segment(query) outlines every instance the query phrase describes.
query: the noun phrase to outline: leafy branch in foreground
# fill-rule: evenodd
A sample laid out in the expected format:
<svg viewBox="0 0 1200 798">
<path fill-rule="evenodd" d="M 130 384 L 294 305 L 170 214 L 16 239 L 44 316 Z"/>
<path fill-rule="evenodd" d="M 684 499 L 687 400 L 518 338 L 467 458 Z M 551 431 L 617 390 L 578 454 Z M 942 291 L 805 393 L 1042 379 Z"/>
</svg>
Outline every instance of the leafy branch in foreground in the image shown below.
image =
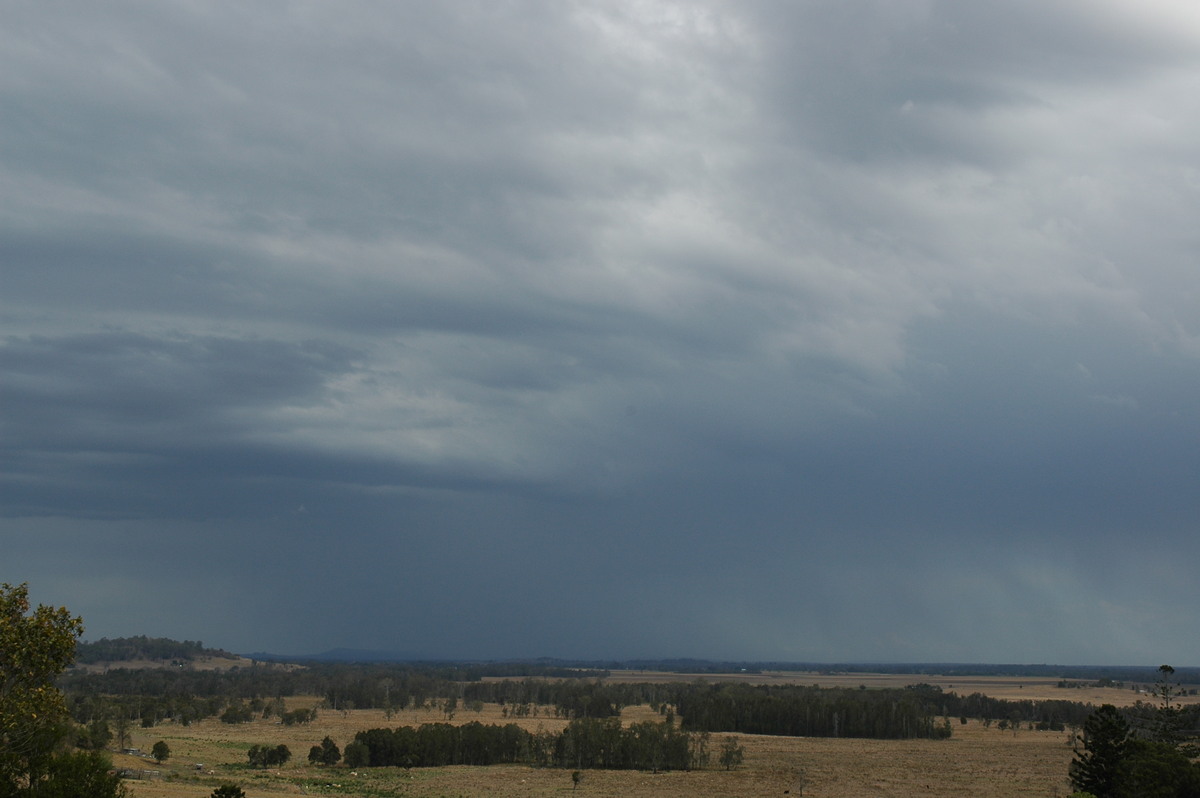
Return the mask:
<svg viewBox="0 0 1200 798">
<path fill-rule="evenodd" d="M 83 632 L 82 620 L 63 608 L 39 606 L 31 612 L 26 583 L 14 587 L 6 583 L 0 586 L 0 794 L 8 798 L 27 796 L 86 796 L 90 798 L 114 798 L 125 794 L 119 778 L 109 772 L 109 761 L 98 751 L 81 752 L 64 750 L 72 736 L 66 705 L 61 691 L 53 684 L 56 677 L 73 661 L 76 640 Z"/>
</svg>

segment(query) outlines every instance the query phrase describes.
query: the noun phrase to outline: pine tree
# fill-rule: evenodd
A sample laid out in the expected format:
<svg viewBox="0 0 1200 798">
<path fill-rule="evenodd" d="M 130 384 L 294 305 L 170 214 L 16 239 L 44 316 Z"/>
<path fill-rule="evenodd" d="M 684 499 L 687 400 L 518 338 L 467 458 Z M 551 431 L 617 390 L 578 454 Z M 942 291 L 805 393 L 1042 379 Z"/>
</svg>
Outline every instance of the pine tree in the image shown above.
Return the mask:
<svg viewBox="0 0 1200 798">
<path fill-rule="evenodd" d="M 1131 744 L 1130 729 L 1124 718 L 1113 705 L 1105 704 L 1089 716 L 1084 725 L 1083 732 L 1084 751 L 1076 755 L 1070 766 L 1070 781 L 1076 790 L 1088 792 L 1099 798 L 1116 798 L 1122 760 L 1130 753 Z"/>
</svg>

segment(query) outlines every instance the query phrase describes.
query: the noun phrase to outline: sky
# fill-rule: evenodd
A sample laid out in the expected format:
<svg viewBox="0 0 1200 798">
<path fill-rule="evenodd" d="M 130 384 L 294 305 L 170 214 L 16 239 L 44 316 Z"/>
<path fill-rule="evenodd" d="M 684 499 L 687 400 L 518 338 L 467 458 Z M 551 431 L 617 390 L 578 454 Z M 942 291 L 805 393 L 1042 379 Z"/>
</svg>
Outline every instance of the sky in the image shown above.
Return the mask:
<svg viewBox="0 0 1200 798">
<path fill-rule="evenodd" d="M 40 2 L 7 4 L 0 54 L 0 582 L 29 583 L 31 599 L 82 614 L 88 640 L 141 634 L 195 640 L 234 651 L 306 654 L 344 647 L 466 659 L 692 657 L 728 660 L 1200 665 L 1200 535 L 1200 9 L 1192 0 L 672 2 Z"/>
</svg>

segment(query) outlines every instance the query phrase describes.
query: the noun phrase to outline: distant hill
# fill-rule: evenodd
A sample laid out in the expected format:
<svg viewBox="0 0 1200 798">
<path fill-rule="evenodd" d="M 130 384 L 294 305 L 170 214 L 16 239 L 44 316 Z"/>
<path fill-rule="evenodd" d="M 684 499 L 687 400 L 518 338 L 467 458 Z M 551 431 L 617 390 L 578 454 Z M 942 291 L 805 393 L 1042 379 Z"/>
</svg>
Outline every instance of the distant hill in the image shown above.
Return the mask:
<svg viewBox="0 0 1200 798">
<path fill-rule="evenodd" d="M 239 656 L 224 650 L 205 648 L 200 641 L 178 641 L 167 638 L 152 638 L 144 636 L 111 639 L 105 638 L 92 642 L 79 642 L 76 647 L 76 665 L 86 666 L 103 663 L 110 664 L 132 662 L 155 662 L 163 664 L 177 664 L 190 663 L 202 660 L 221 659 L 238 660 Z"/>
<path fill-rule="evenodd" d="M 431 658 L 407 652 L 337 648 L 320 653 L 305 655 L 285 655 L 262 652 L 249 653 L 243 656 L 257 661 L 294 663 L 303 662 L 358 663 L 402 663 L 427 661 Z"/>
</svg>

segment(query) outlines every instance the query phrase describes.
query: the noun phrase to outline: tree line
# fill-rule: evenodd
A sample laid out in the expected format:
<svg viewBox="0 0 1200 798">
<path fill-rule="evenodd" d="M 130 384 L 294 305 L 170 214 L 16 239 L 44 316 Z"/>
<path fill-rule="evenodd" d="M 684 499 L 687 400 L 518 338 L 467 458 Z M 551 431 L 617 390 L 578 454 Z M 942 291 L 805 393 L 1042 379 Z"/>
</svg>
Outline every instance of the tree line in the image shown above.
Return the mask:
<svg viewBox="0 0 1200 798">
<path fill-rule="evenodd" d="M 545 692 L 564 689 L 553 685 L 597 678 L 604 673 L 593 671 L 565 671 L 560 667 L 548 667 L 540 674 L 535 666 L 504 664 L 488 667 L 479 665 L 457 666 L 444 664 L 368 665 L 341 663 L 316 663 L 300 668 L 286 668 L 270 663 L 254 663 L 249 666 L 210 671 L 164 668 L 113 668 L 99 674 L 72 670 L 61 676 L 57 684 L 68 693 L 87 695 L 186 695 L 250 699 L 304 695 L 322 695 L 333 709 L 404 707 L 422 704 L 433 698 L 464 697 L 464 687 L 474 687 L 480 700 L 490 701 L 510 690 L 508 684 L 526 684 L 523 698 L 545 704 L 555 702 Z M 482 682 L 486 676 L 514 681 Z"/>
<path fill-rule="evenodd" d="M 526 764 L 539 767 L 669 770 L 708 766 L 707 733 L 687 733 L 673 723 L 646 721 L 623 727 L 618 718 L 576 718 L 561 732 L 529 731 L 516 724 L 490 725 L 474 722 L 456 726 L 444 723 L 424 724 L 418 727 L 378 728 L 359 732 L 345 751 L 346 763 L 353 766 L 433 767 L 455 765 Z"/>
<path fill-rule="evenodd" d="M 261 664 L 224 671 L 192 671 L 181 669 L 116 669 L 103 673 L 71 673 L 61 679 L 73 719 L 86 726 L 97 721 L 126 721 L 149 727 L 168 719 L 185 725 L 215 715 L 229 722 L 243 722 L 255 717 L 280 717 L 285 723 L 306 721 L 283 711 L 283 698 L 298 695 L 318 695 L 331 710 L 378 708 L 386 710 L 440 706 L 450 719 L 458 707 L 481 708 L 484 703 L 499 704 L 507 717 L 522 717 L 541 712 L 568 719 L 616 717 L 625 706 L 643 705 L 680 715 L 689 730 L 789 735 L 898 738 L 944 736 L 948 731 L 945 718 L 971 718 L 1047 728 L 1080 727 L 1094 706 L 1065 700 L 1019 701 L 995 699 L 976 693 L 964 697 L 924 683 L 891 691 L 792 685 L 752 686 L 701 681 L 668 683 L 607 683 L 587 678 L 536 678 L 481 680 L 488 670 L 484 666 L 320 664 L 296 670 Z M 450 676 L 470 677 L 475 681 L 461 681 Z"/>
<path fill-rule="evenodd" d="M 875 690 L 794 686 L 754 686 L 739 684 L 720 684 L 680 691 L 674 703 L 687 729 L 790 736 L 875 738 L 880 739 L 935 738 L 951 736 L 948 724 L 935 722 L 939 707 L 920 691 L 905 689 Z"/>
<path fill-rule="evenodd" d="M 611 717 L 630 704 L 668 702 L 674 691 L 666 685 L 602 684 L 589 679 L 536 678 L 464 682 L 446 678 L 449 674 L 442 665 L 424 669 L 418 666 L 391 667 L 338 664 L 291 671 L 272 666 L 256 665 L 224 671 L 194 671 L 175 669 L 113 669 L 103 673 L 73 672 L 58 680 L 68 697 L 72 715 L 80 723 L 124 717 L 148 727 L 167 719 L 185 724 L 228 712 L 246 721 L 254 714 L 271 713 L 275 701 L 297 695 L 319 695 L 329 709 L 374 709 L 396 710 L 427 707 L 436 701 L 462 701 L 467 707 L 496 702 L 518 717 L 534 707 L 548 708 L 558 717 Z M 456 673 L 481 678 L 478 671 Z"/>
</svg>

